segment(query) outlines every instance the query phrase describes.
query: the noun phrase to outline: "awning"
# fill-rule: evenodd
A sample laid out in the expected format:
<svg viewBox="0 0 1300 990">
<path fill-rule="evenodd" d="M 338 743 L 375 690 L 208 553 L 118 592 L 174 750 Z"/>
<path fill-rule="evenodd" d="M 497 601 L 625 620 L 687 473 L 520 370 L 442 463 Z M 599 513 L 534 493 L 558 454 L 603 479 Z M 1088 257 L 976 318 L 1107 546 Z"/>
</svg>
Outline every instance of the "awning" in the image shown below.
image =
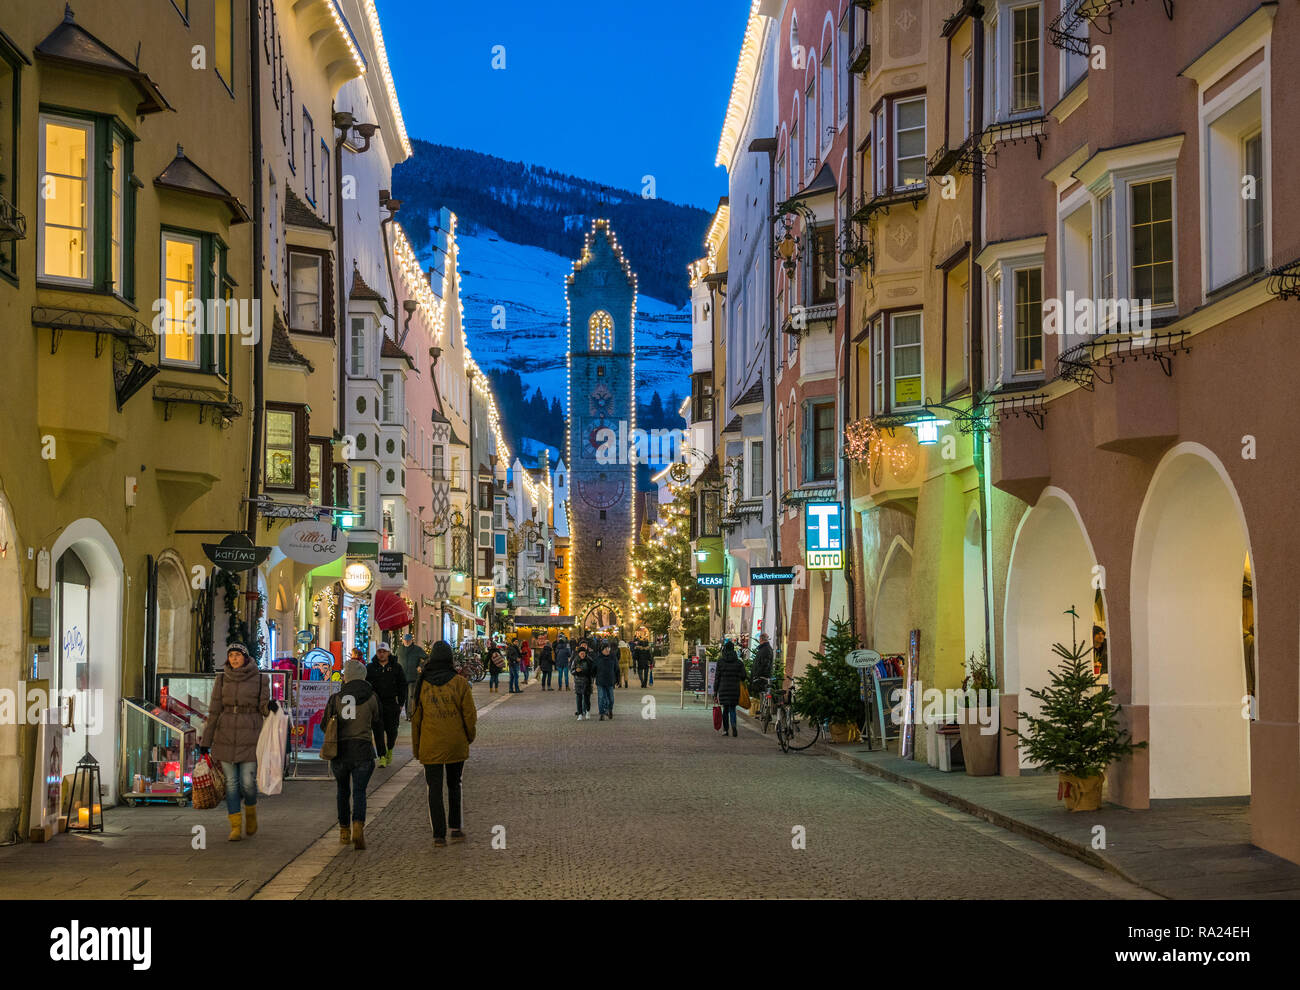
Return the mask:
<svg viewBox="0 0 1300 990">
<path fill-rule="evenodd" d="M 404 598 L 397 592 L 386 590 L 376 591 L 373 613 L 374 620 L 381 631 L 387 631 L 400 628 L 411 624 L 412 618 L 410 610 Z"/>
<path fill-rule="evenodd" d="M 472 621 L 477 621 L 478 617 L 472 613 L 449 602 L 444 606 L 448 611 L 457 615 L 464 619 Z"/>
</svg>

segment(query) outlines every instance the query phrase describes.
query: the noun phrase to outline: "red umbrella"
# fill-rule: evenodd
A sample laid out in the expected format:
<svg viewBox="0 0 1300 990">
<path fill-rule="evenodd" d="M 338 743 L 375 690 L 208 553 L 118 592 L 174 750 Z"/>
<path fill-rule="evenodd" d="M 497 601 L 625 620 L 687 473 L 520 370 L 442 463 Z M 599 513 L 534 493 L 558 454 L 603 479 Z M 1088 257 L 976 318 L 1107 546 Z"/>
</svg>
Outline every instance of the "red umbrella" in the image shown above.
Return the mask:
<svg viewBox="0 0 1300 990">
<path fill-rule="evenodd" d="M 381 631 L 386 631 L 399 628 L 408 625 L 412 622 L 412 616 L 409 608 L 404 598 L 397 592 L 381 590 L 376 593 L 373 613 L 375 621 Z"/>
</svg>

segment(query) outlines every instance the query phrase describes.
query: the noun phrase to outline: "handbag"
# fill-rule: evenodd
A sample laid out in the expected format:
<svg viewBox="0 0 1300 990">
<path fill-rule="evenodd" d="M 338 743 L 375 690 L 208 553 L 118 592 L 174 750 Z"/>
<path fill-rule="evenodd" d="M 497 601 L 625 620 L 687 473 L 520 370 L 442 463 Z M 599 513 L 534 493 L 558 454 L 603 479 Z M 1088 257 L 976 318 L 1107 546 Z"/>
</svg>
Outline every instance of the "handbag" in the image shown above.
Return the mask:
<svg viewBox="0 0 1300 990">
<path fill-rule="evenodd" d="M 722 725 L 722 709 L 720 705 L 713 705 L 713 722 L 715 731 L 721 730 Z"/>
<path fill-rule="evenodd" d="M 338 721 L 338 714 L 331 714 L 325 726 L 324 737 L 320 752 L 322 759 L 333 760 L 337 758 L 339 749 L 338 734 L 339 730 Z"/>
<path fill-rule="evenodd" d="M 197 810 L 204 810 L 216 807 L 225 796 L 226 784 L 224 774 L 208 755 L 203 755 L 197 761 L 191 776 L 192 785 L 191 796 L 192 806 Z"/>
<path fill-rule="evenodd" d="M 742 682 L 739 688 L 739 708 L 749 709 L 751 702 L 749 693 L 745 684 Z"/>
</svg>

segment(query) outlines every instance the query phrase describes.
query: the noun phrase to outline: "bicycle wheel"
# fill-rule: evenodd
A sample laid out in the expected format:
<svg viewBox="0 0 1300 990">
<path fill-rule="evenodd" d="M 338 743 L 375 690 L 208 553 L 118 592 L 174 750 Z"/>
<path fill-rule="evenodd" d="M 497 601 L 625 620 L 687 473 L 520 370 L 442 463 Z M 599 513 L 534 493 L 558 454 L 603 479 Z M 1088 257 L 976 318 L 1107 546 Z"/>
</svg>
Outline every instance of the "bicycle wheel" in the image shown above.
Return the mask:
<svg viewBox="0 0 1300 990">
<path fill-rule="evenodd" d="M 820 737 L 822 728 L 820 722 L 814 723 L 811 727 L 801 730 L 796 719 L 793 728 L 793 737 L 789 744 L 789 750 L 794 751 L 802 751 L 812 746 Z"/>
<path fill-rule="evenodd" d="M 783 752 L 790 752 L 789 720 L 787 716 L 781 712 L 778 712 L 776 723 L 776 732 L 778 744 Z"/>
<path fill-rule="evenodd" d="M 760 711 L 759 716 L 763 734 L 767 733 L 772 721 L 772 708 L 770 698 L 765 695 L 760 705 Z"/>
</svg>

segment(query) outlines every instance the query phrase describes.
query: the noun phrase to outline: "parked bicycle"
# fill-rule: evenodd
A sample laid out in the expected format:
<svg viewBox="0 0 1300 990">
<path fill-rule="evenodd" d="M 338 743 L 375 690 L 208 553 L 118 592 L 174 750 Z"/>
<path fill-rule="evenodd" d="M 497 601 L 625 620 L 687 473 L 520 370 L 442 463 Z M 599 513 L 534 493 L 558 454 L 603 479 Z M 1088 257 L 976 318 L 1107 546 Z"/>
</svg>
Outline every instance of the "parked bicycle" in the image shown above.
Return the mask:
<svg viewBox="0 0 1300 990">
<path fill-rule="evenodd" d="M 759 694 L 760 699 L 758 715 L 757 717 L 763 732 L 767 733 L 773 720 L 776 708 L 774 701 L 771 681 L 767 678 L 757 678 L 754 685 Z"/>
<path fill-rule="evenodd" d="M 821 722 L 814 722 L 808 726 L 801 725 L 801 719 L 793 710 L 794 688 L 780 693 L 780 701 L 777 706 L 775 719 L 777 740 L 783 752 L 800 751 L 807 749 L 817 742 L 823 732 Z"/>
</svg>

